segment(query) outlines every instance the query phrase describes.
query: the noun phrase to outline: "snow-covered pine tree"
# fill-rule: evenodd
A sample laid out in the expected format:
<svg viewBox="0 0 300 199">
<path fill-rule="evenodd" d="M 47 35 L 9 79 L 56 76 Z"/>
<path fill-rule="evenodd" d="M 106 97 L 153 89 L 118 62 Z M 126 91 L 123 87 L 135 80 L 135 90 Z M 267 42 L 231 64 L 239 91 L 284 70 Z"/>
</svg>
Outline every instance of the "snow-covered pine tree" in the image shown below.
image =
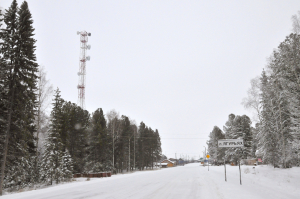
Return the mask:
<svg viewBox="0 0 300 199">
<path fill-rule="evenodd" d="M 285 141 L 282 145 L 286 149 L 284 150 L 286 166 L 290 167 L 292 164 L 296 164 L 295 160 L 299 159 L 299 156 L 300 150 L 298 146 L 300 142 L 300 112 L 299 114 L 300 106 L 300 60 L 299 56 L 300 50 L 300 37 L 299 33 L 297 34 L 291 34 L 278 46 L 278 51 L 281 56 L 275 57 L 277 61 L 276 76 L 279 81 L 278 82 L 280 94 L 277 98 L 286 103 L 282 103 L 282 118 L 284 118 L 284 125 L 285 129 L 283 130 L 282 135 Z"/>
<path fill-rule="evenodd" d="M 287 162 L 291 162 L 292 158 L 290 147 L 294 139 L 298 137 L 299 131 L 297 127 L 299 124 L 299 114 L 295 110 L 299 109 L 300 85 L 299 75 L 300 71 L 299 64 L 300 64 L 300 60 L 297 55 L 300 51 L 299 43 L 300 45 L 299 35 L 293 34 L 287 37 L 285 41 L 281 43 L 278 49 L 273 52 L 273 58 L 268 66 L 270 70 L 270 84 L 274 93 L 273 101 L 271 101 L 273 109 L 272 108 L 277 124 L 277 130 L 279 138 L 280 145 L 280 150 L 282 153 L 282 164 L 286 169 Z"/>
<path fill-rule="evenodd" d="M 68 150 L 73 160 L 73 168 L 75 173 L 83 173 L 86 160 L 87 134 L 87 129 L 89 128 L 89 124 L 90 116 L 88 112 L 75 104 L 70 102 L 65 102 L 62 108 L 63 117 L 62 128 L 62 142 L 64 147 L 63 151 Z"/>
<path fill-rule="evenodd" d="M 12 116 L 13 109 L 15 101 L 14 93 L 15 87 L 14 82 L 16 74 L 14 71 L 16 60 L 16 52 L 15 47 L 17 43 L 17 34 L 16 36 L 17 28 L 17 4 L 16 0 L 14 0 L 9 8 L 4 15 L 4 21 L 6 25 L 5 29 L 1 29 L 1 38 L 2 42 L 1 49 L 2 58 L 3 58 L 1 66 L 2 79 L 1 80 L 3 90 L 1 90 L 2 97 L 1 102 L 2 113 L 4 113 L 3 117 L 4 123 L 1 127 L 2 127 L 3 146 L 3 153 L 1 159 L 1 168 L 0 191 L 0 195 L 2 195 L 2 190 L 4 183 L 4 179 L 7 172 L 7 165 L 14 161 L 8 158 L 8 153 L 10 153 L 14 146 L 10 135 L 12 127 L 13 126 L 17 127 L 17 125 L 12 125 L 14 124 Z M 13 144 L 8 145 L 9 142 Z"/>
<path fill-rule="evenodd" d="M 4 150 L 4 155 L 2 160 L 0 194 L 2 193 L 2 185 L 5 172 L 8 173 L 6 184 L 10 188 L 20 188 L 24 185 L 29 185 L 33 182 L 28 172 L 32 170 L 32 165 L 33 153 L 35 150 L 35 143 L 33 134 L 35 131 L 34 120 L 36 95 L 35 97 L 35 86 L 37 77 L 35 73 L 37 72 L 37 67 L 35 55 L 35 48 L 34 44 L 32 22 L 31 15 L 28 8 L 27 2 L 23 2 L 19 10 L 16 1 L 14 0 L 4 16 L 4 20 L 6 27 L 1 31 L 1 35 L 3 43 L 1 50 L 6 67 L 1 67 L 4 71 L 3 83 L 5 100 L 5 110 L 6 124 Z"/>
<path fill-rule="evenodd" d="M 110 137 L 107 132 L 106 125 L 106 120 L 104 116 L 102 108 L 98 108 L 92 115 L 91 121 L 91 125 L 88 137 L 89 137 L 88 146 L 87 153 L 88 151 L 87 164 L 87 171 L 90 172 L 98 172 L 105 171 L 106 169 L 111 167 L 111 155 L 110 150 L 111 152 L 109 145 Z"/>
<path fill-rule="evenodd" d="M 137 163 L 139 170 L 143 170 L 146 164 L 146 145 L 147 140 L 146 137 L 147 132 L 147 127 L 144 122 L 141 122 L 138 129 L 137 148 Z"/>
<path fill-rule="evenodd" d="M 148 140 L 149 160 L 149 165 L 151 168 L 152 170 L 154 165 L 153 164 L 155 160 L 154 157 L 155 145 L 156 145 L 155 143 L 156 141 L 154 137 L 154 131 L 150 126 L 149 129 Z"/>
<path fill-rule="evenodd" d="M 148 142 L 148 144 L 149 148 L 148 148 L 150 156 L 149 159 L 151 168 L 153 169 L 154 163 L 155 161 L 160 159 L 161 153 L 161 145 L 159 133 L 157 129 L 155 131 L 149 127 Z M 132 153 L 133 155 L 133 150 Z"/>
<path fill-rule="evenodd" d="M 5 74 L 7 71 L 7 66 L 5 61 L 3 58 L 3 54 L 2 49 L 4 44 L 3 43 L 3 32 L 2 28 L 3 16 L 3 9 L 2 11 L 0 7 L 0 148 L 4 149 L 4 145 L 6 126 L 6 122 L 7 116 L 6 118 L 7 108 L 7 102 L 5 88 Z M 2 162 L 3 155 L 4 155 L 2 150 L 0 153 L 0 159 Z"/>
<path fill-rule="evenodd" d="M 223 130 L 225 134 L 225 139 L 232 139 L 233 135 L 234 131 L 233 133 L 234 125 L 234 120 L 236 116 L 235 115 L 231 113 L 228 117 L 228 119 L 223 127 Z M 233 154 L 228 152 L 231 150 L 227 149 L 226 148 L 225 159 L 227 161 L 233 161 Z"/>
<path fill-rule="evenodd" d="M 61 181 L 62 177 L 62 173 L 60 169 L 63 161 L 62 143 L 61 143 L 57 133 L 53 132 L 50 132 L 45 144 L 45 150 L 42 156 L 42 160 L 40 174 L 40 178 L 41 182 L 43 182 L 47 184 L 52 185 L 54 180 L 57 184 Z"/>
<path fill-rule="evenodd" d="M 67 149 L 63 154 L 61 165 L 61 170 L 60 168 L 62 179 L 62 181 L 66 182 L 71 180 L 72 179 L 73 171 L 73 161 L 70 154 L 69 153 Z"/>
<path fill-rule="evenodd" d="M 274 93 L 273 93 L 267 76 L 264 70 L 261 77 L 261 106 L 262 104 L 261 118 L 262 122 L 259 128 L 258 139 L 259 140 L 258 145 L 258 155 L 262 155 L 264 163 L 270 163 L 274 165 L 274 167 L 278 166 L 278 161 L 281 155 L 279 147 L 278 127 L 275 118 L 273 108 L 271 101 L 272 101 L 274 97 Z"/>
<path fill-rule="evenodd" d="M 160 136 L 158 130 L 156 129 L 154 133 L 154 136 L 153 137 L 155 141 L 154 144 L 154 154 L 155 162 L 159 161 L 160 160 L 162 155 L 161 142 Z"/>
<path fill-rule="evenodd" d="M 214 127 L 212 131 L 209 136 L 209 140 L 207 141 L 208 149 L 208 153 L 211 157 L 210 159 L 214 161 L 216 163 L 220 163 L 225 159 L 223 159 L 225 155 L 225 149 L 223 148 L 219 148 L 218 145 L 218 140 L 220 139 L 224 139 L 225 137 L 225 135 L 219 127 L 215 126 Z"/>
<path fill-rule="evenodd" d="M 46 183 L 52 185 L 54 180 L 57 184 L 58 183 L 63 180 L 63 175 L 61 169 L 64 160 L 63 157 L 64 156 L 62 139 L 61 138 L 62 124 L 63 120 L 62 107 L 64 102 L 60 95 L 58 87 L 55 91 L 55 97 L 53 101 L 53 108 L 51 114 L 51 122 L 48 136 L 46 140 L 45 146 L 45 150 L 42 157 L 41 171 L 40 178 L 41 176 L 41 181 Z"/>
<path fill-rule="evenodd" d="M 245 159 L 249 157 L 250 157 L 251 153 L 252 137 L 251 130 L 251 121 L 249 117 L 245 115 L 241 116 L 235 116 L 234 114 L 230 114 L 229 117 L 228 121 L 226 122 L 226 126 L 224 126 L 225 136 L 226 139 L 243 139 L 244 141 L 244 147 L 242 147 L 230 148 L 226 149 L 226 159 L 232 161 L 236 163 L 241 159 Z"/>
<path fill-rule="evenodd" d="M 18 24 L 17 28 L 19 55 L 20 53 L 18 63 L 20 66 L 20 75 L 19 73 L 20 83 L 16 86 L 23 89 L 17 89 L 15 94 L 19 102 L 20 106 L 18 107 L 20 115 L 20 119 L 22 120 L 21 130 L 22 138 L 24 150 L 23 155 L 20 154 L 22 160 L 30 165 L 26 166 L 31 168 L 29 170 L 25 169 L 29 182 L 32 183 L 38 179 L 36 175 L 30 175 L 33 174 L 38 174 L 38 168 L 35 168 L 37 160 L 35 150 L 36 152 L 36 142 L 34 137 L 34 133 L 36 132 L 35 124 L 36 104 L 36 88 L 37 78 L 38 64 L 36 63 L 35 46 L 34 32 L 32 16 L 29 10 L 28 5 L 25 0 L 21 5 L 18 11 Z M 28 157 L 26 161 L 24 157 Z"/>
<path fill-rule="evenodd" d="M 14 0 L 4 16 L 4 21 L 6 25 L 5 29 L 2 29 L 2 33 L 3 47 L 1 51 L 7 67 L 4 73 L 4 85 L 6 93 L 5 93 L 7 101 L 6 106 L 7 110 L 6 117 L 6 125 L 4 149 L 4 153 L 1 171 L 1 177 L 3 180 L 6 165 L 8 169 L 13 169 L 15 170 L 5 172 L 10 173 L 9 179 L 13 179 L 6 183 L 11 187 L 20 187 L 20 180 L 15 179 L 22 179 L 22 184 L 30 184 L 32 180 L 28 172 L 32 167 L 31 162 L 32 158 L 32 154 L 35 149 L 34 139 L 33 135 L 35 128 L 33 123 L 34 119 L 35 97 L 36 69 L 37 65 L 35 61 L 35 49 L 34 45 L 35 41 L 32 37 L 33 35 L 32 21 L 30 12 L 29 12 L 27 3 L 24 1 L 19 10 L 16 1 Z M 1 181 L 1 185 L 0 195 L 2 192 L 2 179 Z M 20 176 L 17 171 L 23 175 L 23 177 Z M 11 176 L 15 174 L 17 176 Z"/>
<path fill-rule="evenodd" d="M 249 117 L 245 115 L 241 115 L 243 116 L 237 116 L 235 119 L 235 127 L 234 132 L 235 130 L 235 137 L 234 135 L 233 139 L 243 139 L 244 141 L 244 147 L 237 148 L 240 150 L 238 150 L 239 154 L 237 154 L 240 158 L 245 159 L 250 158 L 251 156 L 252 137 L 251 126 L 251 121 Z"/>
</svg>

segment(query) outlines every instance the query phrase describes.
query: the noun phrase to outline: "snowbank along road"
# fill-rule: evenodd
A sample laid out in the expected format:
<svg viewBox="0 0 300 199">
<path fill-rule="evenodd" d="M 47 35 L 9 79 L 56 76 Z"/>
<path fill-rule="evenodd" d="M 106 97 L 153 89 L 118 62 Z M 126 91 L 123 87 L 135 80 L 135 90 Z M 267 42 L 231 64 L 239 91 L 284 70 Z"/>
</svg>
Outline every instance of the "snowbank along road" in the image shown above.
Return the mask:
<svg viewBox="0 0 300 199">
<path fill-rule="evenodd" d="M 3 196 L 2 199 L 78 199 L 82 198 L 97 199 L 113 198 L 118 199 L 128 198 L 139 199 L 185 199 L 201 198 L 218 199 L 269 199 L 300 199 L 300 168 L 284 169 L 276 169 L 266 166 L 258 166 L 254 170 L 252 166 L 242 166 L 242 185 L 239 184 L 239 172 L 238 167 L 231 166 L 227 166 L 227 183 L 224 179 L 224 166 L 211 166 L 208 172 L 207 167 L 201 166 L 197 163 L 171 168 L 167 168 L 159 170 L 135 172 L 136 173 L 115 175 L 110 178 L 93 179 L 89 181 L 75 182 L 51 187 L 43 189 L 12 194 Z"/>
</svg>

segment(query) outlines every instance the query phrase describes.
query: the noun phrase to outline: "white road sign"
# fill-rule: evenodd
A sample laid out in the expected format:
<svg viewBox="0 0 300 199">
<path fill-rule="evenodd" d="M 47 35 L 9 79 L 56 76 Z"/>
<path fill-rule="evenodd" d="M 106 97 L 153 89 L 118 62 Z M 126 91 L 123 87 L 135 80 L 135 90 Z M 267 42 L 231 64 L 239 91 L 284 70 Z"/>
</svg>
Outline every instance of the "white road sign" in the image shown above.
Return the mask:
<svg viewBox="0 0 300 199">
<path fill-rule="evenodd" d="M 221 139 L 223 140 L 218 140 L 218 147 L 243 147 L 244 145 L 243 139 Z"/>
</svg>

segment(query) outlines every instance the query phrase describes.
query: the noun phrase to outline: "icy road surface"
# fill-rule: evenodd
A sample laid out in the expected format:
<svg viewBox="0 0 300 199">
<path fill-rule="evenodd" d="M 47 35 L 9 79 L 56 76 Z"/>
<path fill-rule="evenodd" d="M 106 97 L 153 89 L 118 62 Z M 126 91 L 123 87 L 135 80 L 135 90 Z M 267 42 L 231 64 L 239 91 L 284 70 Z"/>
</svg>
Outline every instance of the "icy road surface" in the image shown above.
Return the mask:
<svg viewBox="0 0 300 199">
<path fill-rule="evenodd" d="M 47 188 L 2 196 L 1 199 L 78 199 L 86 198 L 93 199 L 103 199 L 108 198 L 123 199 L 127 198 L 136 199 L 185 199 L 201 198 L 218 199 L 265 199 L 269 198 L 276 199 L 300 199 L 300 168 L 284 169 L 274 169 L 268 166 L 258 166 L 254 170 L 252 166 L 242 166 L 242 185 L 239 184 L 239 171 L 237 166 L 227 166 L 227 174 L 228 182 L 224 181 L 224 166 L 211 166 L 209 172 L 207 167 L 199 166 L 198 162 L 184 166 L 180 166 L 173 168 L 167 168 L 159 170 L 136 172 L 131 174 L 115 175 L 110 178 L 93 179 L 89 181 L 76 182 L 54 186 Z"/>
</svg>

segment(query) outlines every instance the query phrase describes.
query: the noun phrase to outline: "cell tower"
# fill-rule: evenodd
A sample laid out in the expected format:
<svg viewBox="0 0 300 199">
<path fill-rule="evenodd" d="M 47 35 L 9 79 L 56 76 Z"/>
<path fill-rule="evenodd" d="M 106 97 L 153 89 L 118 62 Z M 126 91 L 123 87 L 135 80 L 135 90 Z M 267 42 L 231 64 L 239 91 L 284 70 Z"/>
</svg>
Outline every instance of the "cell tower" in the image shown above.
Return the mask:
<svg viewBox="0 0 300 199">
<path fill-rule="evenodd" d="M 79 73 L 78 71 L 79 80 L 77 88 L 78 88 L 78 100 L 77 104 L 83 109 L 85 109 L 85 84 L 86 66 L 86 61 L 88 61 L 90 60 L 90 56 L 86 56 L 86 50 L 91 48 L 91 46 L 89 45 L 87 45 L 88 40 L 88 36 L 91 36 L 91 33 L 87 33 L 86 31 L 77 31 L 77 35 L 81 34 L 80 35 L 80 49 L 79 68 Z"/>
</svg>

